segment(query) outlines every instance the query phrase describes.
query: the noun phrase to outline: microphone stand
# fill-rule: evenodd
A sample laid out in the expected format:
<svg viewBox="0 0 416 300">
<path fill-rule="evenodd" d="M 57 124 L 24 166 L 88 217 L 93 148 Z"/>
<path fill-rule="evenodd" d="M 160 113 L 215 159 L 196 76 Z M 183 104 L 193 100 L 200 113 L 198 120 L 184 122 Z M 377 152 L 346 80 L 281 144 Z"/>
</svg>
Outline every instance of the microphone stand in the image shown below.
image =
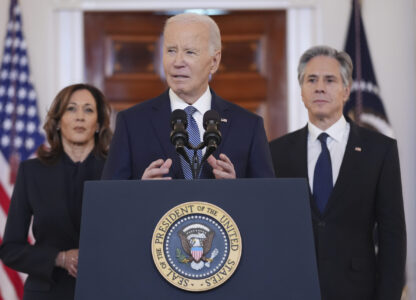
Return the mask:
<svg viewBox="0 0 416 300">
<path fill-rule="evenodd" d="M 204 146 L 204 142 L 201 142 L 200 144 L 195 147 L 189 143 L 186 146 L 182 143 L 176 146 L 176 151 L 179 155 L 183 157 L 184 159 L 189 165 L 192 172 L 192 178 L 195 179 L 199 179 L 200 172 L 201 168 L 203 162 L 208 158 L 204 156 L 200 162 L 197 153 L 197 151 L 203 149 L 205 145 Z M 188 157 L 188 155 L 185 149 L 185 147 L 189 149 L 189 150 L 193 150 L 193 157 Z"/>
<path fill-rule="evenodd" d="M 193 155 L 192 160 L 188 161 L 189 164 L 192 172 L 193 179 L 199 179 L 202 164 L 206 159 L 207 158 L 203 159 L 202 158 L 200 162 L 197 153 L 197 151 L 203 149 L 204 147 L 204 142 L 201 142 L 198 146 L 194 147 L 193 145 L 189 144 L 187 145 L 188 149 L 192 150 L 194 151 Z"/>
<path fill-rule="evenodd" d="M 187 148 L 194 151 L 193 156 L 191 161 L 190 159 L 186 160 L 190 166 L 192 173 L 193 179 L 199 179 L 201 169 L 202 165 L 208 158 L 217 148 L 218 145 L 214 142 L 211 141 L 207 146 L 206 144 L 206 150 L 205 154 L 201 157 L 201 161 L 200 162 L 197 153 L 198 150 L 202 150 L 205 146 L 205 142 L 202 142 L 198 145 L 195 147 L 192 145 L 188 143 Z M 185 154 L 187 158 L 186 151 L 182 151 L 186 153 Z"/>
</svg>

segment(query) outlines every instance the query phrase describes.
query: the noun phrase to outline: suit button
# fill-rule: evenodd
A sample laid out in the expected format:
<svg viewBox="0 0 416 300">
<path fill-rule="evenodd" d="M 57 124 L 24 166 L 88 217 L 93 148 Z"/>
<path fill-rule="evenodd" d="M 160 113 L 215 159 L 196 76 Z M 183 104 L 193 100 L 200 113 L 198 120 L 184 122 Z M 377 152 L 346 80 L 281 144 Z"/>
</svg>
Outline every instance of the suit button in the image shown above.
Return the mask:
<svg viewBox="0 0 416 300">
<path fill-rule="evenodd" d="M 325 227 L 326 226 L 326 222 L 322 221 L 321 220 L 318 224 L 318 227 Z"/>
</svg>

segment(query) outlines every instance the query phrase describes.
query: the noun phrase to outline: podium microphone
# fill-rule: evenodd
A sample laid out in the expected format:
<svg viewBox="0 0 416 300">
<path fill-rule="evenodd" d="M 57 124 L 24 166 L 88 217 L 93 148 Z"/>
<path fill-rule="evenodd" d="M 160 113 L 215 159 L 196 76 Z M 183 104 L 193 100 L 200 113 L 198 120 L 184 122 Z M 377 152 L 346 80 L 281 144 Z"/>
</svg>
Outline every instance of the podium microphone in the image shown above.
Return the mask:
<svg viewBox="0 0 416 300">
<path fill-rule="evenodd" d="M 218 113 L 214 110 L 209 110 L 204 114 L 203 119 L 203 126 L 205 130 L 203 138 L 204 145 L 206 146 L 206 151 L 202 161 L 204 161 L 216 150 L 222 139 L 221 132 L 219 131 L 220 121 L 220 117 Z"/>
<path fill-rule="evenodd" d="M 185 147 L 188 147 L 189 142 L 189 138 L 188 133 L 186 129 L 187 125 L 187 116 L 185 110 L 177 109 L 172 112 L 171 117 L 171 126 L 172 130 L 170 136 L 171 143 L 175 146 L 176 152 L 182 156 L 189 164 L 190 162 L 189 158 L 185 149 Z"/>
</svg>

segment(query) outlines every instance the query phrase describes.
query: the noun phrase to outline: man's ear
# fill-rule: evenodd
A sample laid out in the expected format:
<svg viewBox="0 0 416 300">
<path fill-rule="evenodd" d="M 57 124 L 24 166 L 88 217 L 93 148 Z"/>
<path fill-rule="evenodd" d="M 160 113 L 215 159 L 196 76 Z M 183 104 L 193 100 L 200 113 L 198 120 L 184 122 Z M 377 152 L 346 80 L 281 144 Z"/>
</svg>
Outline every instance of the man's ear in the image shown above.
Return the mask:
<svg viewBox="0 0 416 300">
<path fill-rule="evenodd" d="M 349 86 L 344 86 L 344 102 L 345 104 L 348 100 L 350 95 L 351 89 L 351 85 L 347 85 Z"/>
<path fill-rule="evenodd" d="M 221 58 L 221 52 L 219 49 L 218 52 L 217 50 L 213 56 L 212 55 L 211 69 L 210 73 L 213 74 L 218 70 Z"/>
</svg>

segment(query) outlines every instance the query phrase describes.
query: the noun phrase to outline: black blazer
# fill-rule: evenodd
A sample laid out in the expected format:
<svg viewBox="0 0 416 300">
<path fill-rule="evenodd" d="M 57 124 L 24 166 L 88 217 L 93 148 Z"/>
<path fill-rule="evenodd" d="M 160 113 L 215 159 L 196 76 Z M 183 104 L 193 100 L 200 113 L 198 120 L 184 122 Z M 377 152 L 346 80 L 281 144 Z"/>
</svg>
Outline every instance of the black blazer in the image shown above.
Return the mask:
<svg viewBox="0 0 416 300">
<path fill-rule="evenodd" d="M 406 247 L 406 236 L 399 161 L 396 141 L 380 134 L 357 126 L 351 122 L 350 133 L 339 174 L 325 211 L 321 214 L 312 198 L 310 202 L 322 299 L 327 300 L 368 300 L 372 299 L 399 300 L 404 282 Z M 270 143 L 276 177 L 301 177 L 308 178 L 307 161 L 307 143 L 308 131 L 306 127 L 277 139 Z M 376 254 L 374 244 L 374 228 L 377 223 L 378 254 Z"/>
<path fill-rule="evenodd" d="M 137 105 L 118 114 L 115 132 L 111 143 L 109 155 L 103 173 L 103 179 L 140 179 L 148 165 L 159 158 L 165 159 L 170 158 L 174 161 L 168 175 L 175 179 L 184 177 L 179 157 L 170 141 L 171 124 L 170 126 L 171 111 L 169 94 L 167 90 L 160 96 Z M 211 108 L 218 112 L 222 120 L 220 130 L 222 134 L 222 142 L 214 153 L 217 158 L 220 152 L 226 154 L 234 165 L 237 178 L 254 177 L 274 177 L 270 153 L 262 118 L 236 105 L 222 99 L 211 90 L 212 97 Z M 211 168 L 207 162 L 202 169 L 201 178 L 214 178 Z"/>
<path fill-rule="evenodd" d="M 66 179 L 64 162 L 62 157 L 55 165 L 46 166 L 37 159 L 33 159 L 20 163 L 16 184 L 13 193 L 4 235 L 3 243 L 0 248 L 0 257 L 6 265 L 18 271 L 29 274 L 24 287 L 24 299 L 74 299 L 75 279 L 69 275 L 65 269 L 55 267 L 55 259 L 59 251 L 79 248 L 79 235 L 76 222 L 71 216 L 68 208 Z M 95 180 L 100 179 L 105 160 L 94 157 L 88 165 L 91 169 L 86 180 Z M 36 241 L 34 246 L 27 243 L 29 226 L 33 215 L 33 233 Z"/>
</svg>

